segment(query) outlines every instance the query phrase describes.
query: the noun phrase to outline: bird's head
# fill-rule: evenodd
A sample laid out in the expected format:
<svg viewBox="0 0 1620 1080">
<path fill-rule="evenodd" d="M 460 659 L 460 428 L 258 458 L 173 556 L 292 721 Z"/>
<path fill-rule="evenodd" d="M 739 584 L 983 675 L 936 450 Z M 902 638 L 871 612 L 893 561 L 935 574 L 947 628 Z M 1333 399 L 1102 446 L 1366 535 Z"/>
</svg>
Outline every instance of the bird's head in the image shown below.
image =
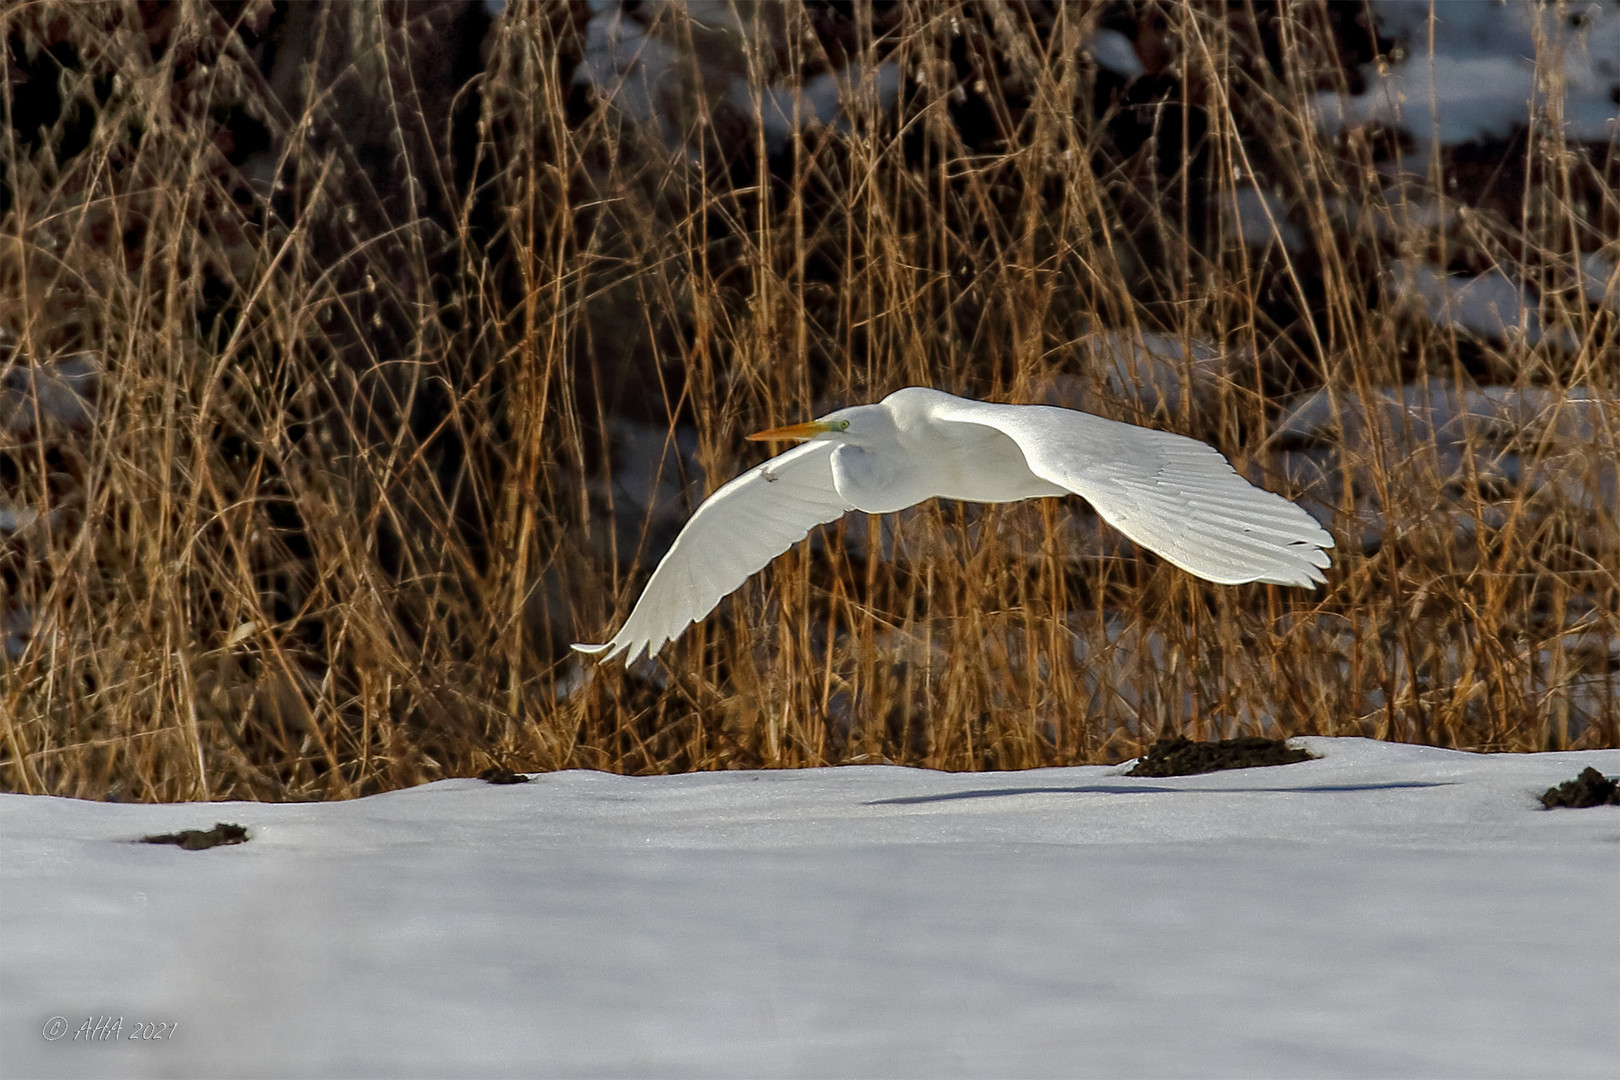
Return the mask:
<svg viewBox="0 0 1620 1080">
<path fill-rule="evenodd" d="M 858 439 L 863 423 L 863 411 L 870 410 L 873 406 L 857 406 L 836 411 L 817 419 L 802 423 L 770 429 L 745 436 L 751 441 L 806 440 L 829 436 L 843 440 Z"/>
</svg>

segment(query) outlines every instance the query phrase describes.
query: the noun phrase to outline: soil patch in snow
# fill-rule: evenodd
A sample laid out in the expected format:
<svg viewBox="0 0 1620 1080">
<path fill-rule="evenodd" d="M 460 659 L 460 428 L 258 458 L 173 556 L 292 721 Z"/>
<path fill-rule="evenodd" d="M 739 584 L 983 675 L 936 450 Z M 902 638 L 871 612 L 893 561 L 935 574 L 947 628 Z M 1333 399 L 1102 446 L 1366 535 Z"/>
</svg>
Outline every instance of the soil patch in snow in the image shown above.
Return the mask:
<svg viewBox="0 0 1620 1080">
<path fill-rule="evenodd" d="M 1151 749 L 1127 774 L 1132 776 L 1161 777 L 1184 776 L 1233 769 L 1292 764 L 1313 760 L 1315 756 L 1303 749 L 1291 746 L 1283 740 L 1252 736 L 1205 742 L 1194 741 L 1183 736 L 1158 739 Z"/>
<path fill-rule="evenodd" d="M 521 784 L 530 782 L 531 778 L 528 774 L 516 772 L 509 768 L 501 766 L 493 766 L 480 773 L 479 778 L 491 784 L 502 785 Z"/>
<path fill-rule="evenodd" d="M 1595 768 L 1587 767 L 1573 780 L 1565 782 L 1547 790 L 1540 798 L 1545 808 L 1587 808 L 1604 805 L 1620 805 L 1620 782 L 1613 778 L 1607 778 Z"/>
<path fill-rule="evenodd" d="M 154 844 L 170 844 L 192 851 L 245 843 L 249 838 L 247 829 L 241 825 L 229 823 L 218 823 L 209 830 L 189 829 L 173 833 L 148 835 L 141 838 L 141 843 Z"/>
</svg>

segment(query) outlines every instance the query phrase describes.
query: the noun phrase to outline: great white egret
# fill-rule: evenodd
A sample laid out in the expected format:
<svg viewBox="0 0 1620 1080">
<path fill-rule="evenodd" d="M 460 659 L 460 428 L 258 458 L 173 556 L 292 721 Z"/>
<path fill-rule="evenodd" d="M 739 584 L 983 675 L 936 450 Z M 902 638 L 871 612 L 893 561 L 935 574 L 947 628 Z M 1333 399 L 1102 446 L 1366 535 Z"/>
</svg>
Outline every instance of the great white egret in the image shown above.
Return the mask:
<svg viewBox="0 0 1620 1080">
<path fill-rule="evenodd" d="M 1313 517 L 1281 496 L 1251 485 L 1213 447 L 1194 439 L 1058 407 L 987 403 L 911 386 L 874 403 L 837 410 L 819 419 L 749 435 L 749 440 L 807 440 L 730 480 L 700 504 L 656 569 L 620 631 L 606 644 L 572 646 L 603 661 L 623 653 L 632 662 L 645 650 L 649 658 L 817 524 L 832 522 L 851 510 L 888 514 L 935 497 L 977 502 L 1004 502 L 1077 493 L 1105 520 L 1137 543 L 1196 576 L 1224 585 L 1260 581 L 1315 588 L 1335 541 Z"/>
</svg>

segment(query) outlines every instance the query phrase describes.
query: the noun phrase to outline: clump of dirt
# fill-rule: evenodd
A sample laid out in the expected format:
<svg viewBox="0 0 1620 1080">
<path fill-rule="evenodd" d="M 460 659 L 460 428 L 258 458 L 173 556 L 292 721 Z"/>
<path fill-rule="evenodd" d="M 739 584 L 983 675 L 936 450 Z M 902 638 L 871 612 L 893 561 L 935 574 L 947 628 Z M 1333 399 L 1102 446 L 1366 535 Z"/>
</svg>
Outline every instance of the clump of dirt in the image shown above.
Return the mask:
<svg viewBox="0 0 1620 1080">
<path fill-rule="evenodd" d="M 491 784 L 503 785 L 527 783 L 533 778 L 529 776 L 501 766 L 494 766 L 484 770 L 479 774 L 479 778 Z"/>
<path fill-rule="evenodd" d="M 1163 777 L 1183 776 L 1232 769 L 1292 764 L 1315 759 L 1314 755 L 1303 749 L 1290 746 L 1283 740 L 1252 736 L 1198 743 L 1183 736 L 1159 739 L 1127 774 L 1132 776 Z"/>
<path fill-rule="evenodd" d="M 141 843 L 158 844 L 172 844 L 187 850 L 204 850 L 215 847 L 245 843 L 249 838 L 247 829 L 241 825 L 228 823 L 217 823 L 212 829 L 206 830 L 191 829 L 169 834 L 153 834 L 141 838 Z"/>
<path fill-rule="evenodd" d="M 1565 782 L 1547 790 L 1541 797 L 1544 808 L 1587 808 L 1603 805 L 1620 805 L 1620 780 L 1606 777 L 1593 767 L 1587 767 L 1573 780 Z"/>
</svg>

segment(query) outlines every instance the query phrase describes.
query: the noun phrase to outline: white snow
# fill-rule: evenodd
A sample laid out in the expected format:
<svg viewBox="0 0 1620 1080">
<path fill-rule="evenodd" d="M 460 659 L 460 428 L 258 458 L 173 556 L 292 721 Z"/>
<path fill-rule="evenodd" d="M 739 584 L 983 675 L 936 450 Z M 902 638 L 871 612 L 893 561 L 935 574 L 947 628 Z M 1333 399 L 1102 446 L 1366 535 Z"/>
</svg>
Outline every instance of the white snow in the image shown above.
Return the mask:
<svg viewBox="0 0 1620 1080">
<path fill-rule="evenodd" d="M 1224 215 L 1229 230 L 1236 233 L 1249 246 L 1264 249 L 1278 242 L 1290 253 L 1299 253 L 1305 250 L 1304 238 L 1298 227 L 1288 221 L 1286 207 L 1281 198 L 1245 182 L 1216 198 L 1217 210 Z"/>
<path fill-rule="evenodd" d="M 1279 453 L 1282 471 L 1308 492 L 1302 505 L 1330 521 L 1337 513 L 1339 538 L 1359 536 L 1362 549 L 1372 552 L 1411 523 L 1402 502 L 1416 491 L 1426 492 L 1419 516 L 1433 522 L 1449 516 L 1457 539 L 1471 536 L 1478 522 L 1495 518 L 1505 507 L 1481 509 L 1483 501 L 1512 503 L 1520 493 L 1535 493 L 1536 517 L 1576 510 L 1601 522 L 1620 505 L 1620 466 L 1601 451 L 1601 434 L 1620 422 L 1620 402 L 1587 387 L 1492 386 L 1470 390 L 1436 377 L 1395 387 L 1381 387 L 1364 396 L 1321 390 L 1299 399 L 1278 422 L 1273 437 L 1305 446 Z M 1392 508 L 1386 508 L 1373 474 L 1376 448 L 1402 478 Z M 1613 694 L 1590 701 L 1595 717 L 1609 712 Z M 1351 481 L 1353 513 L 1345 517 L 1344 483 Z M 1480 492 L 1481 481 L 1504 486 L 1495 496 Z M 1620 688 L 1620 667 L 1605 681 Z"/>
<path fill-rule="evenodd" d="M 0 1019 L 6 1076 L 511 1075 L 1620 1076 L 1620 808 L 1542 811 L 1536 796 L 1588 766 L 1620 773 L 1620 750 L 1489 756 L 1360 740 L 1309 738 L 1319 762 L 1167 780 L 1132 778 L 1105 766 L 972 775 L 877 767 L 629 778 L 568 771 L 509 788 L 460 779 L 344 803 L 118 805 L 0 795 Z M 129 842 L 144 834 L 219 822 L 247 825 L 248 844 L 199 852 Z M 120 1040 L 73 1039 L 87 1018 L 122 1017 Z M 137 1022 L 179 1024 L 166 1042 L 129 1041 Z M 41 1034 L 55 1016 L 67 1024 L 60 1040 Z"/>
<path fill-rule="evenodd" d="M 1229 377 L 1230 369 L 1248 359 L 1238 348 L 1224 348 L 1211 341 L 1193 338 L 1189 347 L 1176 337 L 1151 331 L 1097 330 L 1085 334 L 1078 342 L 1081 366 L 1092 378 L 1056 375 L 1039 395 L 1045 402 L 1068 408 L 1097 410 L 1099 396 L 1128 404 L 1148 416 L 1159 414 L 1175 416 L 1183 409 L 1182 389 L 1185 382 L 1192 392 L 1191 407 L 1205 407 L 1217 396 L 1221 382 Z M 1095 383 L 1098 391 L 1106 389 L 1105 396 L 1088 392 L 1087 382 Z"/>
<path fill-rule="evenodd" d="M 1124 77 L 1128 82 L 1144 74 L 1146 70 L 1136 50 L 1135 42 L 1123 33 L 1102 27 L 1089 35 L 1082 42 L 1082 51 L 1096 62 L 1100 67 Z"/>
<path fill-rule="evenodd" d="M 1443 275 L 1425 265 L 1410 267 L 1397 260 L 1388 265 L 1394 292 L 1400 299 L 1412 301 L 1437 326 L 1449 326 L 1495 340 L 1507 340 L 1521 336 L 1532 345 L 1542 339 L 1541 327 L 1533 296 L 1528 298 L 1522 284 L 1498 268 L 1476 276 L 1452 274 Z"/>
<path fill-rule="evenodd" d="M 781 152 L 795 131 L 825 124 L 846 132 L 851 129 L 844 111 L 858 106 L 864 94 L 872 93 L 880 111 L 890 109 L 898 98 L 902 78 L 899 64 L 890 61 L 870 69 L 860 62 L 807 78 L 801 86 L 785 80 L 759 87 L 737 72 L 750 67 L 749 50 L 773 50 L 779 45 L 764 22 L 752 17 L 758 9 L 724 0 L 687 0 L 659 5 L 629 5 L 603 0 L 593 0 L 586 32 L 585 53 L 573 76 L 637 125 L 656 131 L 671 150 L 684 149 L 694 127 L 712 120 L 712 114 L 699 123 L 689 109 L 718 87 L 742 113 L 760 123 L 770 153 Z M 656 28 L 662 16 L 686 17 L 703 30 L 696 52 L 682 43 L 678 17 Z"/>
<path fill-rule="evenodd" d="M 1551 5 L 1521 0 L 1500 3 L 1430 3 L 1426 0 L 1376 0 L 1371 6 L 1382 32 L 1400 40 L 1400 59 L 1391 67 L 1366 66 L 1367 92 L 1356 97 L 1324 92 L 1317 97 L 1321 126 L 1329 133 L 1371 123 L 1392 125 L 1426 141 L 1431 135 L 1444 145 L 1508 136 L 1529 124 L 1533 111 L 1555 117 L 1569 139 L 1605 143 L 1618 133 L 1614 92 L 1620 84 L 1620 7 L 1610 1 Z M 1432 53 L 1429 21 L 1434 16 Z"/>
<path fill-rule="evenodd" d="M 1580 265 L 1580 276 L 1582 292 L 1586 299 L 1595 305 L 1606 306 L 1620 311 L 1620 288 L 1615 285 L 1620 264 L 1598 251 L 1584 255 Z"/>
<path fill-rule="evenodd" d="M 835 72 L 827 72 L 808 78 L 799 88 L 786 81 L 770 84 L 757 94 L 745 77 L 733 77 L 730 87 L 731 100 L 747 115 L 757 117 L 763 127 L 767 148 L 772 153 L 781 153 L 795 131 L 819 125 L 830 125 L 846 133 L 852 129 L 841 111 L 845 103 L 857 105 L 866 84 L 875 92 L 879 111 L 887 111 L 897 100 L 901 83 L 899 64 L 890 62 L 878 66 L 868 79 L 865 69 L 857 65 Z"/>
<path fill-rule="evenodd" d="M 668 110 L 660 94 L 679 82 L 675 69 L 680 59 L 678 50 L 656 37 L 648 35 L 642 25 L 615 5 L 596 5 L 587 27 L 585 54 L 575 72 L 575 81 L 593 86 L 599 95 L 637 123 L 646 124 L 663 120 L 662 114 Z M 681 133 L 666 129 L 663 136 L 678 144 Z"/>
</svg>

